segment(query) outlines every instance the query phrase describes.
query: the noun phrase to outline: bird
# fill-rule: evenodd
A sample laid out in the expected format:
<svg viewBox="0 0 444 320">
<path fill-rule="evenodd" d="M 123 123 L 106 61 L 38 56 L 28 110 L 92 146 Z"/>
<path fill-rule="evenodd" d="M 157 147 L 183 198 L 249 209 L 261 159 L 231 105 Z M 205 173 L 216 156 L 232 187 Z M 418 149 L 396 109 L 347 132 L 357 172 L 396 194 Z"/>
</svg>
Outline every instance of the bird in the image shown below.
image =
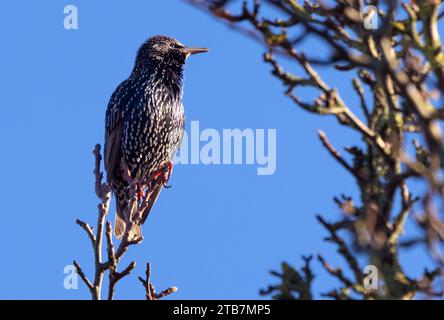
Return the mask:
<svg viewBox="0 0 444 320">
<path fill-rule="evenodd" d="M 182 101 L 183 93 L 183 71 L 186 60 L 189 56 L 199 53 L 207 52 L 208 48 L 195 48 L 186 46 L 172 37 L 163 35 L 157 35 L 151 37 L 142 44 L 138 50 L 133 68 L 128 78 L 120 83 L 111 96 L 107 108 L 105 118 L 105 136 L 104 163 L 108 182 L 115 198 L 116 204 L 116 214 L 114 228 L 115 237 L 121 239 L 126 231 L 127 215 L 132 194 L 132 187 L 136 187 L 139 202 L 143 195 L 143 190 L 150 194 L 147 206 L 142 215 L 141 220 L 134 224 L 131 236 L 135 240 L 142 237 L 141 226 L 145 221 L 161 190 L 166 184 L 172 173 L 172 160 L 181 143 L 183 137 L 185 125 L 185 113 Z M 157 180 L 162 179 L 161 183 L 151 183 Z"/>
</svg>

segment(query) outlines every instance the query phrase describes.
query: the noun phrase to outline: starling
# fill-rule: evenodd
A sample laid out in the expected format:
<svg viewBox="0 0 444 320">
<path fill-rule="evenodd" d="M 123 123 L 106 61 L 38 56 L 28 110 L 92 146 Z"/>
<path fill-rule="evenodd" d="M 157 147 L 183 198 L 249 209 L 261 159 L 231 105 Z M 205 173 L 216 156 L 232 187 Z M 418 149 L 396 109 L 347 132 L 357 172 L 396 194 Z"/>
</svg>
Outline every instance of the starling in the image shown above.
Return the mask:
<svg viewBox="0 0 444 320">
<path fill-rule="evenodd" d="M 180 144 L 183 136 L 185 121 L 185 116 L 182 102 L 183 74 L 183 67 L 187 58 L 193 54 L 209 51 L 205 48 L 189 48 L 169 36 L 153 36 L 144 43 L 138 50 L 134 67 L 130 76 L 119 85 L 111 96 L 106 113 L 105 126 L 105 168 L 107 172 L 107 180 L 110 185 L 116 200 L 116 209 L 115 232 L 116 237 L 121 238 L 126 229 L 125 219 L 131 196 L 131 183 L 136 184 L 140 200 L 146 187 L 151 194 L 148 201 L 148 205 L 141 218 L 132 231 L 135 238 L 141 237 L 141 230 L 140 225 L 144 223 L 165 182 L 170 177 L 172 168 L 172 159 Z M 150 181 L 162 175 L 163 183 L 152 185 Z"/>
</svg>

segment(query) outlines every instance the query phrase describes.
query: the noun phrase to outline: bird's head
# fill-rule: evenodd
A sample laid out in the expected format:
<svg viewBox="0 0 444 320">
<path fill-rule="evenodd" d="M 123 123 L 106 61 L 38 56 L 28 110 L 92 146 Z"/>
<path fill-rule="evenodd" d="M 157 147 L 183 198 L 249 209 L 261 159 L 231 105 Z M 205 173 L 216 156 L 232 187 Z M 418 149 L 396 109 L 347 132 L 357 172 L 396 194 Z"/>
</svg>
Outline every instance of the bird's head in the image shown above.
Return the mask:
<svg viewBox="0 0 444 320">
<path fill-rule="evenodd" d="M 142 45 L 138 51 L 136 59 L 136 66 L 151 67 L 156 67 L 160 66 L 163 67 L 182 68 L 187 58 L 194 54 L 208 52 L 208 48 L 192 48 L 184 45 L 172 37 L 158 35 L 150 38 Z"/>
</svg>

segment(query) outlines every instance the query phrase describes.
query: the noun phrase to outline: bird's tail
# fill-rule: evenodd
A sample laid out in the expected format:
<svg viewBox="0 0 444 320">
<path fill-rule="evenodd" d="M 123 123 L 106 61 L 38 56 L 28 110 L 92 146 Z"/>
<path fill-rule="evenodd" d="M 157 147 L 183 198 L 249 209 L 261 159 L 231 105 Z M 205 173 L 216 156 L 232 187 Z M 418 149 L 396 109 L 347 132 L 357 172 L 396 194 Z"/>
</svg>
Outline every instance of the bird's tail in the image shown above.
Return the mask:
<svg viewBox="0 0 444 320">
<path fill-rule="evenodd" d="M 118 208 L 116 214 L 115 219 L 115 223 L 114 230 L 115 236 L 119 239 L 121 239 L 124 233 L 126 228 L 126 224 L 124 220 L 124 219 L 121 218 L 119 214 L 119 210 Z"/>
<path fill-rule="evenodd" d="M 121 208 L 116 212 L 115 221 L 115 226 L 114 231 L 115 235 L 118 239 L 122 239 L 122 238 L 126 231 L 126 223 L 122 216 L 118 213 Z M 133 223 L 133 224 L 130 231 L 129 229 L 128 239 L 132 240 L 141 238 L 142 234 L 141 226 L 137 223 Z"/>
<path fill-rule="evenodd" d="M 123 236 L 127 230 L 126 231 L 126 227 L 127 229 L 125 217 L 128 213 L 127 202 L 126 200 L 125 202 L 126 196 L 120 197 L 118 193 L 116 193 L 116 212 L 114 230 L 115 235 L 118 239 L 122 239 Z M 141 237 L 142 233 L 141 226 L 134 222 L 130 231 L 129 229 L 128 239 L 132 240 L 133 239 L 137 239 Z"/>
<path fill-rule="evenodd" d="M 148 205 L 142 213 L 142 219 L 140 223 L 133 223 L 133 225 L 129 231 L 128 239 L 139 239 L 142 235 L 141 225 L 144 223 L 148 216 L 162 189 L 163 184 L 159 184 L 152 190 L 148 201 Z M 121 240 L 126 231 L 126 226 L 125 217 L 128 211 L 127 207 L 128 203 L 123 199 L 127 198 L 120 199 L 117 193 L 116 206 L 116 212 L 114 232 L 116 237 Z"/>
</svg>

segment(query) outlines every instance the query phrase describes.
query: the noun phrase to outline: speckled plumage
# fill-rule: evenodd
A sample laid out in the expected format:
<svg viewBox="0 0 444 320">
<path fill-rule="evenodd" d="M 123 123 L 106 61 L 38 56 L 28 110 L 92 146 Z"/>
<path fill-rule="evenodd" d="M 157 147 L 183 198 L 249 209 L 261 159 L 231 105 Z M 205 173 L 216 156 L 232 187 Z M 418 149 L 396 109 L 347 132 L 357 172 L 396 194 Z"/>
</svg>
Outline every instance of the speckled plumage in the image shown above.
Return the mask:
<svg viewBox="0 0 444 320">
<path fill-rule="evenodd" d="M 123 159 L 130 169 L 132 180 L 141 181 L 149 177 L 172 159 L 180 144 L 183 136 L 185 121 L 185 115 L 182 100 L 182 88 L 183 66 L 189 53 L 185 51 L 185 47 L 176 40 L 165 36 L 156 36 L 151 38 L 142 45 L 138 51 L 134 68 L 130 76 L 119 85 L 112 95 L 106 113 L 105 140 L 105 165 L 107 173 L 107 179 L 110 184 L 116 199 L 116 207 L 117 211 L 115 232 L 117 236 L 122 236 L 122 223 L 125 219 L 124 214 L 130 196 L 129 192 L 128 183 L 123 175 L 121 164 Z M 146 218 L 147 213 L 142 219 L 142 224 Z M 160 187 L 153 202 L 160 191 Z"/>
</svg>

